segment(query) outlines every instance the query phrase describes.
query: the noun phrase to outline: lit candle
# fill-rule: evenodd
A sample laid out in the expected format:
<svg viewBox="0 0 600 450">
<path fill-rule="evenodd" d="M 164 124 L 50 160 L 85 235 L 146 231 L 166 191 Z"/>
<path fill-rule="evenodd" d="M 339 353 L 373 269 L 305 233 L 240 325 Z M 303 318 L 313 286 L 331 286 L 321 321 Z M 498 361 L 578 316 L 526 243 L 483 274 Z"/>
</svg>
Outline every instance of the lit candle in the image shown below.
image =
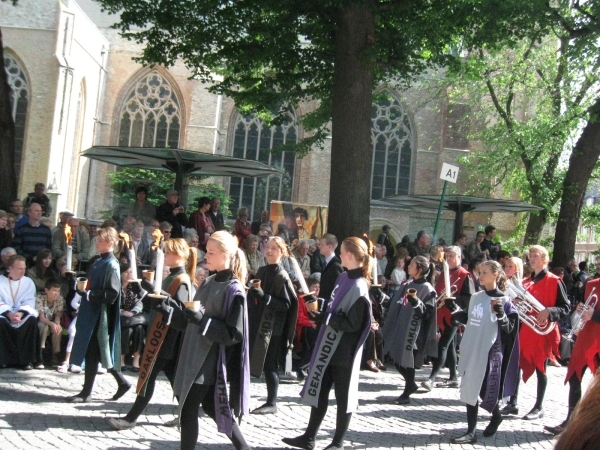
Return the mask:
<svg viewBox="0 0 600 450">
<path fill-rule="evenodd" d="M 156 251 L 156 261 L 155 280 L 155 284 L 154 286 L 155 290 L 155 294 L 160 294 L 162 286 L 163 275 L 164 263 L 164 252 L 159 247 Z"/>
<path fill-rule="evenodd" d="M 296 259 L 292 256 L 290 258 L 289 256 L 289 261 L 295 273 L 297 278 L 300 285 L 300 291 L 305 294 L 308 294 L 308 288 L 302 272 Z"/>
<path fill-rule="evenodd" d="M 446 297 L 452 297 L 451 287 L 450 280 L 449 267 L 445 259 L 443 261 L 444 285 L 445 283 L 445 293 Z"/>
<path fill-rule="evenodd" d="M 132 248 L 128 250 L 128 255 L 130 262 L 130 266 L 132 271 L 133 277 L 133 279 L 138 279 L 137 265 L 135 249 L 132 246 Z"/>
<path fill-rule="evenodd" d="M 67 245 L 66 252 L 66 263 L 67 269 L 68 271 L 72 271 L 72 253 L 73 249 L 71 245 Z"/>
<path fill-rule="evenodd" d="M 371 282 L 373 285 L 377 285 L 378 283 L 378 266 L 377 259 L 375 258 L 371 258 L 372 268 L 372 278 Z"/>
</svg>

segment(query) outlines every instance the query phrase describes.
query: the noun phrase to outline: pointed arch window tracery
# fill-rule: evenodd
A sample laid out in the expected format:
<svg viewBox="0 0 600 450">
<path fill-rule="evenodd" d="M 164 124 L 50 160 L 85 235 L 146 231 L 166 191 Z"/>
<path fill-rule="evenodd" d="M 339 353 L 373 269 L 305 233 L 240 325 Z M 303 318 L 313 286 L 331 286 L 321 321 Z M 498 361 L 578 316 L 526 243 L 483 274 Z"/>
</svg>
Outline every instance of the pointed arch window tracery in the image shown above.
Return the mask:
<svg viewBox="0 0 600 450">
<path fill-rule="evenodd" d="M 5 52 L 4 59 L 4 64 L 8 77 L 8 82 L 10 89 L 11 112 L 15 125 L 15 168 L 17 175 L 19 175 L 21 166 L 25 135 L 27 114 L 30 96 L 30 91 L 29 84 L 24 71 L 16 58 Z"/>
</svg>

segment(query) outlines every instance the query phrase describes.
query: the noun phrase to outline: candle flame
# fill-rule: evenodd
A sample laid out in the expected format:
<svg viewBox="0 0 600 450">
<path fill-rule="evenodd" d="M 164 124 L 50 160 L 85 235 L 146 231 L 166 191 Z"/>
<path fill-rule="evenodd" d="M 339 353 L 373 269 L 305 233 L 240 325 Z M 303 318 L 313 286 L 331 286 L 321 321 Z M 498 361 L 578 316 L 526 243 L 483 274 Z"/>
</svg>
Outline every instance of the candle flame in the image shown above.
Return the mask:
<svg viewBox="0 0 600 450">
<path fill-rule="evenodd" d="M 158 249 L 160 245 L 163 238 L 163 234 L 158 228 L 153 231 L 151 235 L 154 239 L 154 241 L 152 245 L 151 244 L 151 249 L 154 251 Z"/>
<path fill-rule="evenodd" d="M 68 245 L 70 245 L 72 241 L 72 234 L 71 227 L 67 224 L 65 224 L 64 229 L 65 238 L 67 246 Z"/>
<path fill-rule="evenodd" d="M 123 232 L 119 233 L 119 235 L 120 239 L 125 243 L 125 248 L 130 249 L 131 247 L 130 236 L 126 232 Z"/>
<path fill-rule="evenodd" d="M 440 251 L 439 254 L 439 262 L 444 262 L 445 258 L 445 253 L 444 251 Z"/>
</svg>

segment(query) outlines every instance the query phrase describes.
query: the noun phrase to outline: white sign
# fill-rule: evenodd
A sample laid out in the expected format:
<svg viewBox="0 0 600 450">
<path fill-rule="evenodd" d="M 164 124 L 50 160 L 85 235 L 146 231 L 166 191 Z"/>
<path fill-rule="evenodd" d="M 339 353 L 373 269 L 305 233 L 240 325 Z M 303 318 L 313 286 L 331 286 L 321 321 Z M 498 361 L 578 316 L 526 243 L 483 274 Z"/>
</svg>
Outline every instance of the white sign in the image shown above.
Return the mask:
<svg viewBox="0 0 600 450">
<path fill-rule="evenodd" d="M 443 163 L 442 169 L 441 172 L 440 179 L 454 183 L 456 184 L 459 171 L 459 167 L 458 166 L 454 166 L 447 163 Z"/>
</svg>

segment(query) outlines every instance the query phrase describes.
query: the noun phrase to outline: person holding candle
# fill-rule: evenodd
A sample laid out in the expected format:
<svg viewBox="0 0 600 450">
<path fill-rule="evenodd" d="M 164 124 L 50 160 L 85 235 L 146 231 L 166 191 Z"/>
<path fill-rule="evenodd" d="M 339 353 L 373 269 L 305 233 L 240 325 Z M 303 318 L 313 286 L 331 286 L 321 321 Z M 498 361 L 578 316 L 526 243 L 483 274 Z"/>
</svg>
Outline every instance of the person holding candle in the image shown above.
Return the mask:
<svg viewBox="0 0 600 450">
<path fill-rule="evenodd" d="M 225 230 L 213 233 L 207 243 L 206 258 L 209 270 L 214 272 L 198 290 L 194 299 L 200 302 L 200 309 L 188 308 L 184 310 L 186 321 L 181 321 L 173 314 L 173 326 L 185 331 L 175 378 L 174 391 L 180 402 L 181 450 L 194 450 L 198 437 L 198 416 L 200 403 L 206 414 L 215 419 L 219 431 L 227 435 L 237 450 L 250 449 L 235 419 L 249 413 L 249 376 L 247 308 L 243 284 L 246 277 L 246 263 L 244 253 L 238 246 L 237 239 Z"/>
<path fill-rule="evenodd" d="M 131 388 L 131 384 L 125 379 L 121 372 L 121 330 L 120 323 L 121 285 L 119 265 L 112 250 L 119 244 L 119 236 L 115 228 L 107 227 L 99 230 L 96 248 L 101 255 L 90 270 L 88 276 L 88 289 L 84 291 L 77 291 L 82 298 L 78 314 L 77 331 L 74 340 L 70 363 L 76 366 L 81 366 L 85 358 L 86 364 L 84 386 L 79 393 L 66 399 L 69 403 L 81 403 L 90 402 L 99 363 L 110 372 L 117 382 L 119 388 L 111 400 L 118 400 Z"/>
<path fill-rule="evenodd" d="M 503 419 L 499 409 L 499 400 L 505 396 L 510 396 L 514 391 L 518 377 L 519 344 L 518 339 L 518 314 L 510 299 L 502 293 L 506 287 L 506 277 L 499 263 L 491 260 L 480 264 L 479 280 L 484 290 L 478 292 L 471 297 L 468 309 L 461 309 L 452 297 L 445 300 L 445 305 L 451 312 L 451 320 L 454 325 L 466 324 L 466 329 L 461 342 L 461 356 L 458 367 L 462 380 L 460 391 L 460 399 L 466 403 L 468 427 L 466 434 L 451 440 L 452 444 L 472 444 L 477 442 L 476 431 L 479 402 L 479 396 L 482 400 L 481 406 L 493 416 L 483 433 L 484 437 L 489 437 L 495 434 Z"/>
<path fill-rule="evenodd" d="M 189 247 L 184 239 L 177 238 L 166 241 L 164 245 L 165 249 L 164 256 L 162 250 L 157 250 L 157 270 L 154 287 L 144 278 L 141 286 L 146 290 L 152 292 L 156 291 L 168 294 L 164 300 L 155 300 L 148 296 L 143 300 L 151 299 L 153 311 L 149 321 L 152 325 L 147 332 L 146 347 L 140 368 L 140 378 L 146 380 L 132 407 L 126 416 L 121 419 L 113 418 L 107 419 L 108 425 L 117 430 L 123 430 L 135 427 L 138 418 L 149 403 L 153 395 L 157 377 L 163 371 L 173 388 L 178 357 L 182 339 L 182 330 L 185 326 L 184 303 L 190 301 L 192 289 L 195 279 L 196 253 Z M 163 330 L 167 328 L 166 333 L 162 333 L 162 342 L 156 346 L 152 341 L 154 327 Z M 165 264 L 171 268 L 168 276 L 162 280 L 162 268 Z M 176 322 L 182 324 L 179 328 L 170 325 Z M 147 362 L 153 354 L 157 354 L 151 363 Z"/>
<path fill-rule="evenodd" d="M 446 259 L 443 264 L 444 276 L 438 278 L 436 285 L 436 292 L 439 298 L 438 305 L 446 298 L 453 297 L 460 308 L 467 309 L 472 295 L 476 292 L 474 282 L 469 272 L 461 266 L 461 249 L 457 246 L 450 246 L 445 253 Z M 457 377 L 456 367 L 457 361 L 454 338 L 459 327 L 452 324 L 450 311 L 446 308 L 438 308 L 437 313 L 437 326 L 442 334 L 438 343 L 438 355 L 434 361 L 431 373 L 428 379 L 420 384 L 427 391 L 432 391 L 437 375 L 447 361 L 450 372 L 449 379 L 436 386 L 441 387 L 458 388 L 460 384 Z"/>
<path fill-rule="evenodd" d="M 384 346 L 384 353 L 389 355 L 397 369 L 405 380 L 404 392 L 393 402 L 399 404 L 410 404 L 410 396 L 419 389 L 415 381 L 415 369 L 421 367 L 426 356 L 437 358 L 436 293 L 431 283 L 435 268 L 424 256 L 414 256 L 409 265 L 408 272 L 411 280 L 401 286 L 395 293 L 390 305 L 383 328 Z"/>
<path fill-rule="evenodd" d="M 333 291 L 330 304 L 325 312 L 313 313 L 322 325 L 313 352 L 304 386 L 301 392 L 302 402 L 312 406 L 308 426 L 302 435 L 292 438 L 282 438 L 283 442 L 291 447 L 305 449 L 314 449 L 316 436 L 327 411 L 330 390 L 334 387 L 337 406 L 335 433 L 332 442 L 326 449 L 343 449 L 345 435 L 348 429 L 352 416 L 358 405 L 358 381 L 363 345 L 371 326 L 371 304 L 369 300 L 368 281 L 371 275 L 370 269 L 371 261 L 367 246 L 361 238 L 351 236 L 342 242 L 340 256 L 342 264 L 348 270 L 339 276 Z"/>
<path fill-rule="evenodd" d="M 272 414 L 277 412 L 277 397 L 279 382 L 278 370 L 285 359 L 287 352 L 292 349 L 297 317 L 298 303 L 294 288 L 288 274 L 282 265 L 282 257 L 289 257 L 288 248 L 283 239 L 279 237 L 270 237 L 267 243 L 265 254 L 268 265 L 258 268 L 256 276 L 260 281 L 260 287 L 251 287 L 248 291 L 248 310 L 250 327 L 251 375 L 259 378 L 264 371 L 267 390 L 267 398 L 266 403 L 252 411 L 252 414 Z"/>
</svg>

